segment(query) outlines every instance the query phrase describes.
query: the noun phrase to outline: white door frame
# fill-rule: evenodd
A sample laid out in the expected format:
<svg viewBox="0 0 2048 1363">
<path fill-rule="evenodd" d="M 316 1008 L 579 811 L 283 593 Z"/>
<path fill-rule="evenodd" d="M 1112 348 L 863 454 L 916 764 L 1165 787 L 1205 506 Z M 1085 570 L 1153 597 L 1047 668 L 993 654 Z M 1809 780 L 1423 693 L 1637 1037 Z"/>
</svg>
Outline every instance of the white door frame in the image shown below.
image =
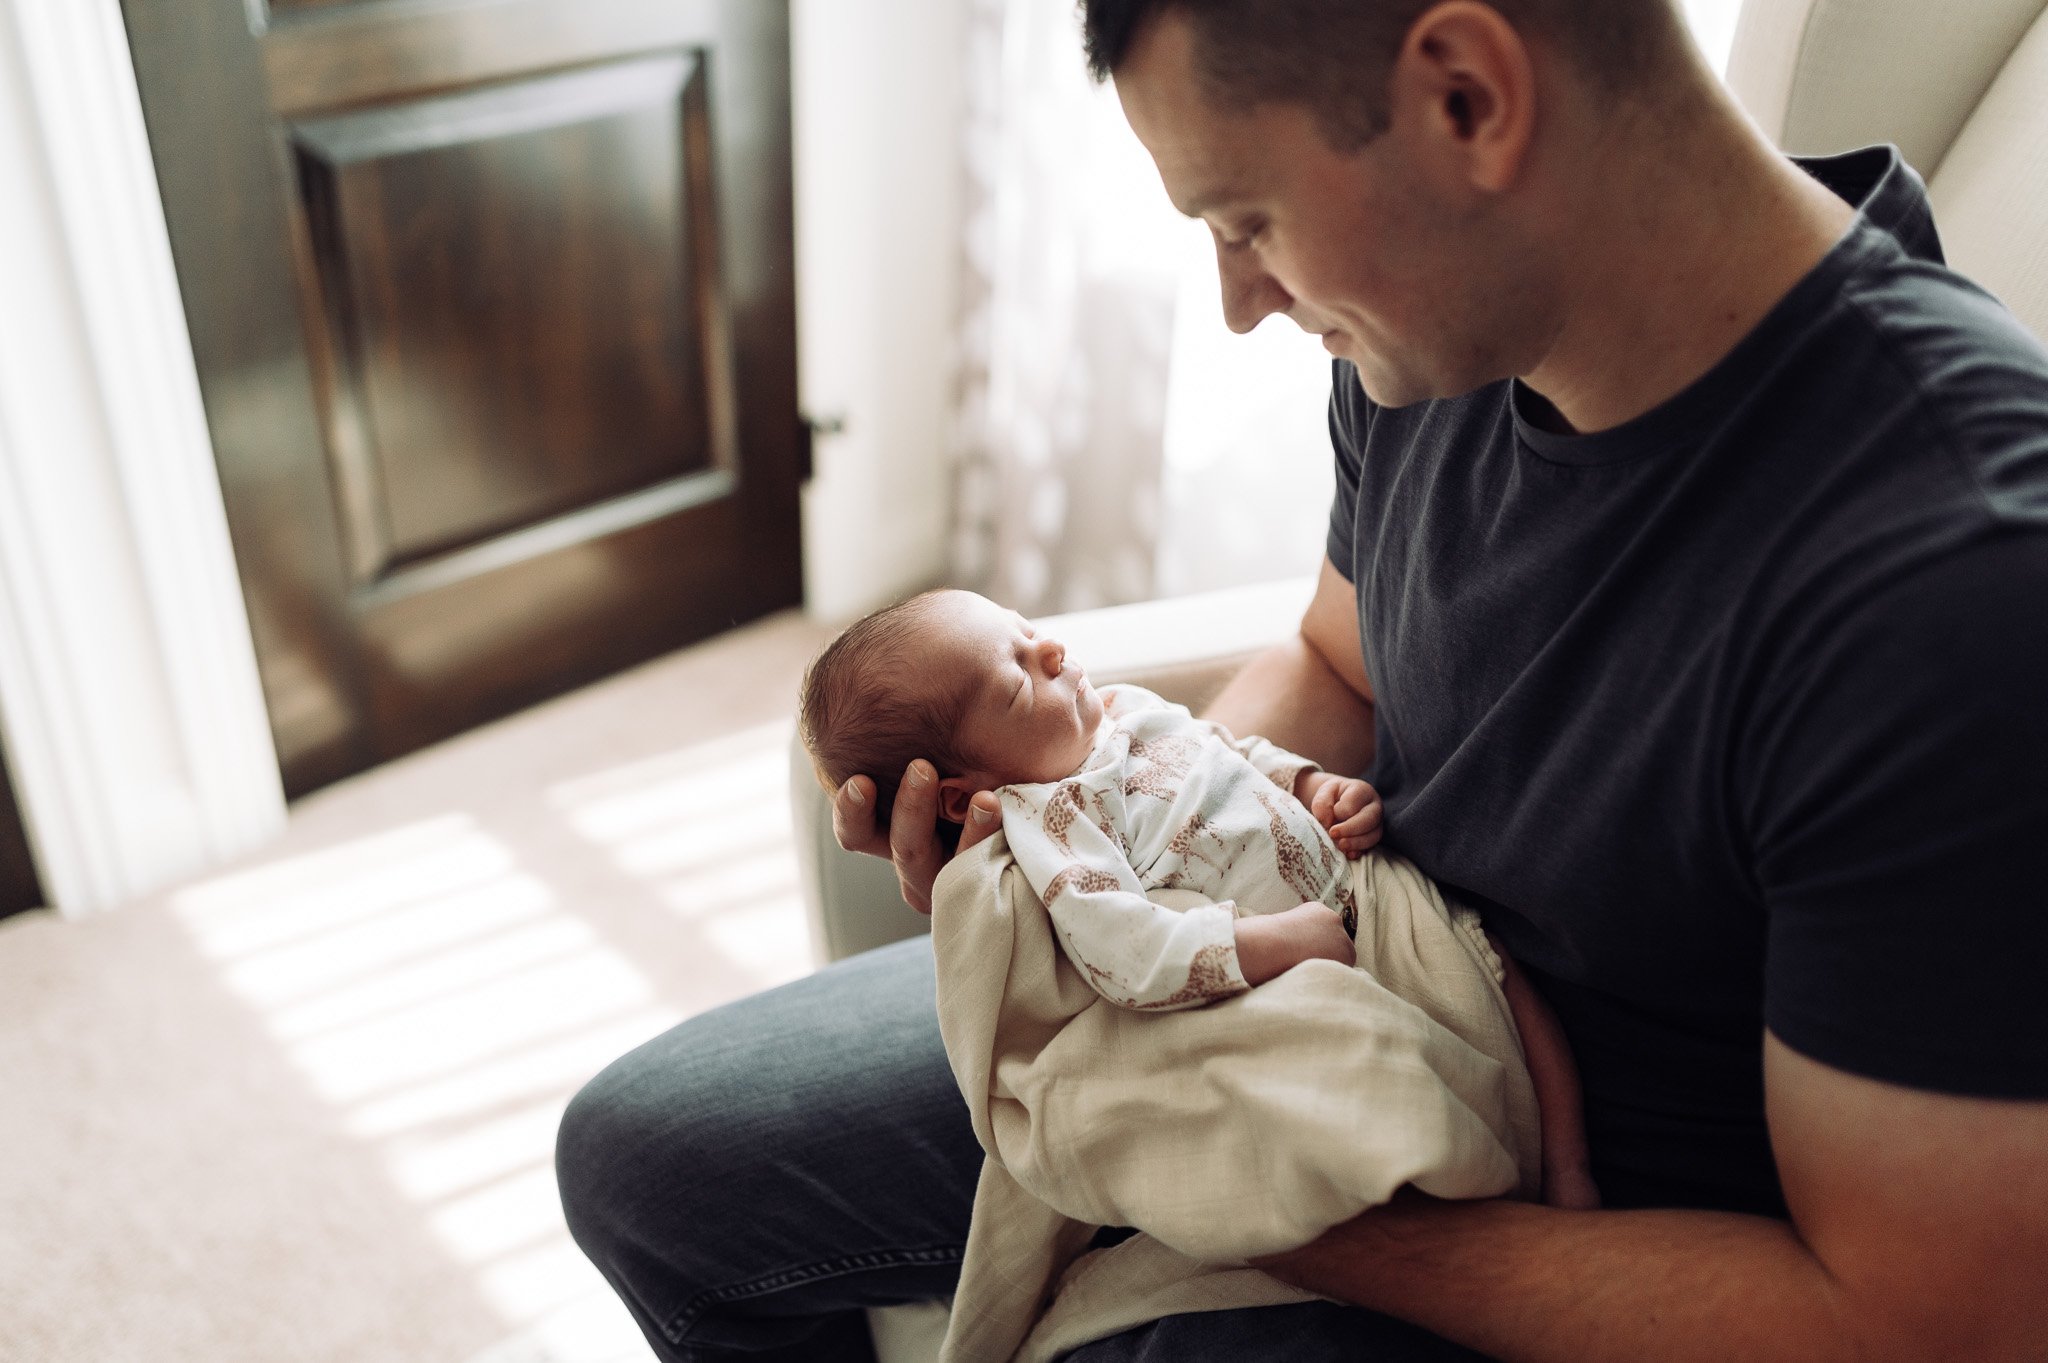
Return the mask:
<svg viewBox="0 0 2048 1363">
<path fill-rule="evenodd" d="M 107 908 L 230 859 L 274 836 L 285 824 L 283 794 L 118 0 L 0 0 L 0 659 L 0 733 L 48 902 L 69 917 Z"/>
</svg>

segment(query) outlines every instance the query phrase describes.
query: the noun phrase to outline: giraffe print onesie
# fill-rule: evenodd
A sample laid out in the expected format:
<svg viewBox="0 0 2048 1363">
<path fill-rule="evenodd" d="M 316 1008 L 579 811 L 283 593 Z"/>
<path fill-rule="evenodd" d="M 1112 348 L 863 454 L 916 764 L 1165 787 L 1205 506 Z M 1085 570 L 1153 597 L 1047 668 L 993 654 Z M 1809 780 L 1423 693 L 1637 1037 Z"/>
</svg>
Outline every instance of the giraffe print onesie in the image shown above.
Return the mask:
<svg viewBox="0 0 2048 1363">
<path fill-rule="evenodd" d="M 1292 795 L 1294 782 L 1315 764 L 1256 737 L 1236 740 L 1228 730 L 1137 686 L 1102 687 L 1106 715 L 1090 755 L 1076 772 L 1054 783 L 1006 786 L 999 790 L 1005 835 L 1017 864 L 1046 905 L 1066 957 L 1100 995 L 1121 1007 L 1165 1011 L 1198 1006 L 1248 989 L 1233 946 L 1236 916 L 1280 912 L 1315 899 L 1340 912 L 1349 933 L 1357 926 L 1345 859 L 1308 809 Z M 1152 902 L 1149 891 L 1191 891 L 1211 901 L 1180 911 Z"/>
</svg>

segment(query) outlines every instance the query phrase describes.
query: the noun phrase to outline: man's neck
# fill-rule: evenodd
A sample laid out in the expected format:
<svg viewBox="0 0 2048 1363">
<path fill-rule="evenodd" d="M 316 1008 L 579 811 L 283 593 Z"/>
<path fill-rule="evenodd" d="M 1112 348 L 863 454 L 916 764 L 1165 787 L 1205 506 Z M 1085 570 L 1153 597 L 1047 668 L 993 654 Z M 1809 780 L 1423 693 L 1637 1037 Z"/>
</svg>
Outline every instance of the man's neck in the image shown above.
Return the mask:
<svg viewBox="0 0 2048 1363">
<path fill-rule="evenodd" d="M 1644 136 L 1624 137 L 1617 151 L 1628 163 L 1611 163 L 1572 239 L 1559 244 L 1567 280 L 1558 315 L 1563 321 L 1538 365 L 1523 377 L 1575 432 L 1594 432 L 1618 426 L 1670 399 L 1712 368 L 1826 255 L 1855 218 L 1853 209 L 1776 152 L 1718 91 L 1702 115 L 1682 121 L 1690 131 L 1681 144 Z"/>
</svg>

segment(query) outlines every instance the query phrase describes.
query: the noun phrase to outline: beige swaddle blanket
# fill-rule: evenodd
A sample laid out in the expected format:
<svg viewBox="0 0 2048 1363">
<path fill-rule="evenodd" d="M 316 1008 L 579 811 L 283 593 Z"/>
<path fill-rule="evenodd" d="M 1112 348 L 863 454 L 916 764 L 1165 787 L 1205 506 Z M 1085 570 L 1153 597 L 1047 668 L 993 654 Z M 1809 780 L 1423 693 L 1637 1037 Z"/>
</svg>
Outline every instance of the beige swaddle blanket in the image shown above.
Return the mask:
<svg viewBox="0 0 2048 1363">
<path fill-rule="evenodd" d="M 1538 1196 L 1541 1158 L 1536 1103 L 1491 949 L 1470 910 L 1447 905 L 1434 886 L 1405 860 L 1375 851 L 1352 866 L 1359 914 L 1356 969 L 1312 960 L 1249 992 L 1197 1010 L 1141 1013 L 1115 1007 L 1095 993 L 1065 959 L 1043 906 L 997 835 L 952 861 L 935 886 L 933 929 L 943 1041 L 986 1155 L 943 1358 L 952 1363 L 1037 1362 L 1160 1316 L 1312 1299 L 1243 1262 L 1296 1247 L 1411 1184 L 1437 1197 Z M 1086 1250 L 1101 1225 L 1138 1227 L 1141 1233 L 1106 1249 Z"/>
</svg>

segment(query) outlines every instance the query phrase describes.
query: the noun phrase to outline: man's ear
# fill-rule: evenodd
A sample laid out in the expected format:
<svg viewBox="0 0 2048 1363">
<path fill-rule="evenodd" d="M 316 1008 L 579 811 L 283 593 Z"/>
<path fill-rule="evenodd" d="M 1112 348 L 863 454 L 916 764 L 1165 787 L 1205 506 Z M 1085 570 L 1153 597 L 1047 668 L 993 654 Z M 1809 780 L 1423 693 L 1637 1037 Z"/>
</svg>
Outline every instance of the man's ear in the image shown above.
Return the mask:
<svg viewBox="0 0 2048 1363">
<path fill-rule="evenodd" d="M 987 787 L 967 777 L 942 777 L 938 786 L 939 809 L 940 817 L 957 824 L 965 824 L 969 815 L 969 807 L 974 795 Z"/>
<path fill-rule="evenodd" d="M 1484 192 L 1501 193 L 1512 185 L 1524 163 L 1534 130 L 1536 109 L 1536 67 L 1527 39 L 1497 10 L 1477 0 L 1446 0 L 1425 12 L 1412 24 L 1396 62 L 1390 95 L 1402 114 L 1420 118 L 1429 143 L 1449 154 L 1464 182 Z"/>
</svg>

